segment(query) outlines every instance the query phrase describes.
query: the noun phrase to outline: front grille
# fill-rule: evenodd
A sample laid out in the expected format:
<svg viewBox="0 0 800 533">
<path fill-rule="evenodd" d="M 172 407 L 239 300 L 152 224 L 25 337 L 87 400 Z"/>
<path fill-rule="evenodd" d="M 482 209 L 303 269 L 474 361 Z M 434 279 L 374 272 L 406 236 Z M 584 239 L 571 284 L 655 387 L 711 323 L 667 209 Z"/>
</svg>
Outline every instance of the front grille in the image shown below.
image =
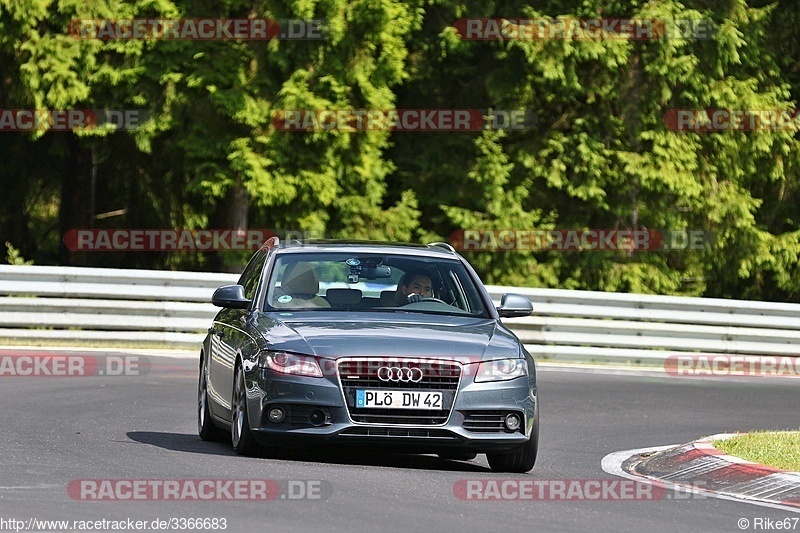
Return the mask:
<svg viewBox="0 0 800 533">
<path fill-rule="evenodd" d="M 461 374 L 461 366 L 457 363 L 419 360 L 411 361 L 388 361 L 381 359 L 344 360 L 338 364 L 339 375 L 350 415 L 353 422 L 396 425 L 437 425 L 444 424 L 448 418 L 453 405 Z M 356 408 L 356 389 L 411 391 L 434 391 L 442 393 L 442 410 L 362 408 Z M 379 379 L 378 370 L 385 366 L 422 370 L 422 378 L 418 382 L 386 381 Z"/>
<path fill-rule="evenodd" d="M 353 427 L 344 431 L 339 435 L 350 436 L 389 437 L 420 438 L 454 441 L 458 438 L 448 431 L 440 429 L 417 428 L 367 427 Z"/>
<path fill-rule="evenodd" d="M 415 361 L 411 362 L 400 362 L 370 359 L 371 360 L 352 360 L 339 363 L 339 373 L 344 387 L 353 386 L 372 389 L 393 388 L 408 390 L 457 390 L 461 371 L 460 365 L 456 363 Z M 423 372 L 423 379 L 417 383 L 407 382 L 389 382 L 380 380 L 377 376 L 378 370 L 384 366 L 418 368 Z"/>
<path fill-rule="evenodd" d="M 504 422 L 505 416 L 509 413 L 506 411 L 499 411 L 494 410 L 490 411 L 465 411 L 463 426 L 465 430 L 476 432 L 490 432 L 494 433 L 503 432 L 511 433 L 506 428 Z"/>
</svg>

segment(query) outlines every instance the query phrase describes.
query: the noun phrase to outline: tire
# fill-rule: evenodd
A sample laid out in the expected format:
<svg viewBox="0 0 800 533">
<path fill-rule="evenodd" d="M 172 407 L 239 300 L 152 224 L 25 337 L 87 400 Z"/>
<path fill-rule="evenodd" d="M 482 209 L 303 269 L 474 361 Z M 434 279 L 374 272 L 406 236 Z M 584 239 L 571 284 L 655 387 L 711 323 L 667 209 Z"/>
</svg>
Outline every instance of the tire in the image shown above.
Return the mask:
<svg viewBox="0 0 800 533">
<path fill-rule="evenodd" d="M 230 436 L 232 445 L 237 454 L 242 455 L 251 456 L 258 455 L 260 451 L 260 447 L 256 441 L 250 429 L 246 398 L 246 390 L 243 371 L 241 365 L 237 365 L 232 404 L 232 410 L 231 431 Z"/>
<path fill-rule="evenodd" d="M 533 469 L 537 458 L 539 435 L 539 419 L 538 398 L 534 413 L 534 424 L 530 439 L 526 443 L 516 450 L 509 453 L 505 453 L 487 454 L 487 460 L 492 471 L 497 472 L 525 473 Z"/>
<path fill-rule="evenodd" d="M 201 357 L 198 384 L 198 433 L 201 439 L 205 441 L 219 442 L 226 440 L 226 433 L 213 423 L 209 409 L 207 385 L 207 376 L 204 361 Z"/>
<path fill-rule="evenodd" d="M 477 457 L 477 453 L 473 452 L 461 452 L 456 451 L 452 452 L 441 453 L 437 454 L 439 458 L 447 460 L 466 461 L 472 460 Z"/>
</svg>

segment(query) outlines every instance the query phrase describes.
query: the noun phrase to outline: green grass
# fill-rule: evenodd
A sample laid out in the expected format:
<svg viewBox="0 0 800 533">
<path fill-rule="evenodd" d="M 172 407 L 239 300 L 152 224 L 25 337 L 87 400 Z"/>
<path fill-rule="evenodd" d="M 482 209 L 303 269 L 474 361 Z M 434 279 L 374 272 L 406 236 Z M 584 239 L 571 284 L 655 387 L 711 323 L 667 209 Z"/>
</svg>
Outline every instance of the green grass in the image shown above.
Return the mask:
<svg viewBox="0 0 800 533">
<path fill-rule="evenodd" d="M 757 463 L 785 470 L 800 472 L 800 431 L 761 431 L 744 434 L 729 439 L 714 441 L 713 445 L 724 453 Z"/>
</svg>

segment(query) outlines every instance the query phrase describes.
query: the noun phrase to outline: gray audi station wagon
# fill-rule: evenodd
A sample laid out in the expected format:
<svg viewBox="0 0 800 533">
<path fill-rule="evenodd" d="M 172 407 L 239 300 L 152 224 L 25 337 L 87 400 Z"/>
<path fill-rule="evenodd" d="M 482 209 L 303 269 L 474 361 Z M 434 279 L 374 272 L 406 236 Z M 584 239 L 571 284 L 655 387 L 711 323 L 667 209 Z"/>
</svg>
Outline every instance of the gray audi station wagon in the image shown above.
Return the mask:
<svg viewBox="0 0 800 533">
<path fill-rule="evenodd" d="M 493 471 L 526 472 L 534 467 L 538 448 L 539 410 L 534 359 L 500 318 L 530 316 L 533 307 L 525 296 L 506 293 L 497 309 L 475 271 L 448 243 L 417 245 L 335 241 L 281 242 L 273 236 L 250 260 L 237 284 L 216 289 L 211 301 L 220 308 L 204 341 L 199 361 L 198 410 L 199 435 L 205 440 L 230 440 L 237 454 L 268 454 L 270 450 L 294 445 L 367 444 L 381 449 L 413 453 L 435 453 L 447 459 L 469 460 L 484 452 Z"/>
</svg>

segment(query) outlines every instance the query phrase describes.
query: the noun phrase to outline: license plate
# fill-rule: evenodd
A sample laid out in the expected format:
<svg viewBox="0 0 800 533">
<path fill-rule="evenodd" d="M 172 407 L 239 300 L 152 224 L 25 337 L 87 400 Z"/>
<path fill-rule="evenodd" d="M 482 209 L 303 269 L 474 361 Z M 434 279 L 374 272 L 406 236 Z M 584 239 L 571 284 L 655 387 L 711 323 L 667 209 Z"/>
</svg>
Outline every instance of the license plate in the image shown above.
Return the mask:
<svg viewBox="0 0 800 533">
<path fill-rule="evenodd" d="M 406 409 L 417 409 L 440 410 L 444 408 L 442 406 L 443 396 L 441 392 L 419 391 L 398 391 L 372 390 L 356 389 L 356 407 L 361 408 L 383 408 Z"/>
</svg>

